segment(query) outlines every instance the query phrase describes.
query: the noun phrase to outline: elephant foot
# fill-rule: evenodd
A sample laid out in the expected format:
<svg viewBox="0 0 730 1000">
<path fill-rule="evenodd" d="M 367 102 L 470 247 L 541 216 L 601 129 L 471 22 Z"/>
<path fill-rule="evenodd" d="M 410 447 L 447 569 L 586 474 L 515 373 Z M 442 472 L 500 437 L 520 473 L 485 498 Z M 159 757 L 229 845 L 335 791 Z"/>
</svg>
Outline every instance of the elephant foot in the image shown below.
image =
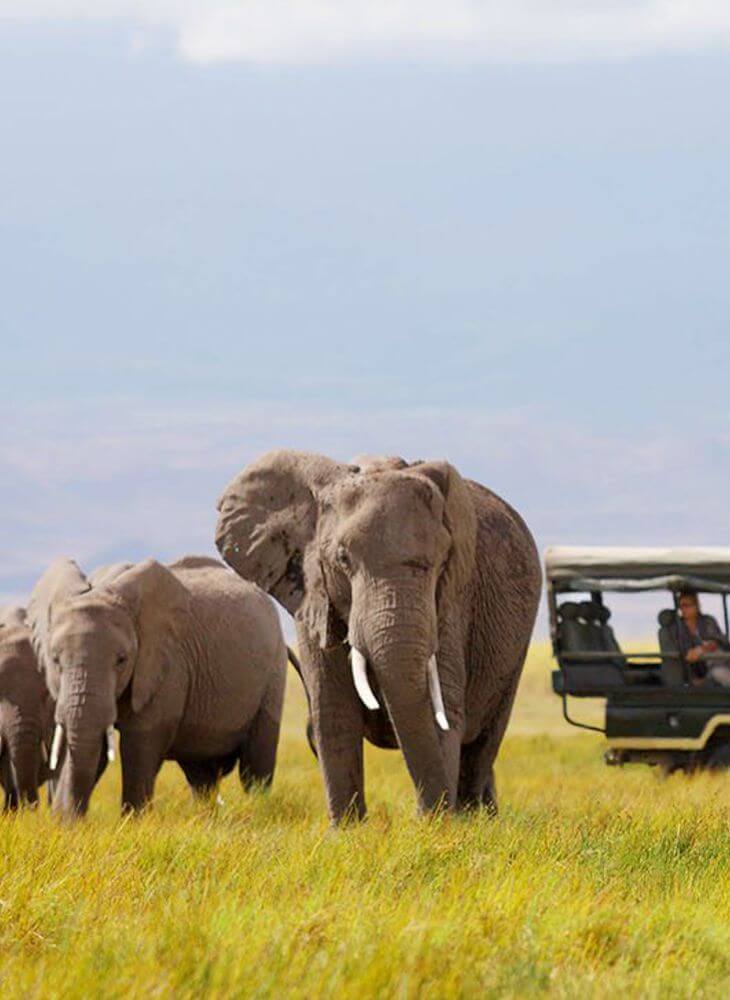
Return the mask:
<svg viewBox="0 0 730 1000">
<path fill-rule="evenodd" d="M 217 792 L 218 785 L 221 769 L 217 761 L 187 761 L 183 762 L 179 761 L 179 765 L 184 773 L 194 799 L 198 800 L 209 801 L 213 799 Z"/>
<path fill-rule="evenodd" d="M 364 821 L 367 816 L 367 811 L 364 793 L 362 790 L 356 790 L 349 793 L 343 792 L 338 795 L 332 795 L 332 789 L 328 787 L 328 812 L 332 828 L 348 826 Z"/>
</svg>

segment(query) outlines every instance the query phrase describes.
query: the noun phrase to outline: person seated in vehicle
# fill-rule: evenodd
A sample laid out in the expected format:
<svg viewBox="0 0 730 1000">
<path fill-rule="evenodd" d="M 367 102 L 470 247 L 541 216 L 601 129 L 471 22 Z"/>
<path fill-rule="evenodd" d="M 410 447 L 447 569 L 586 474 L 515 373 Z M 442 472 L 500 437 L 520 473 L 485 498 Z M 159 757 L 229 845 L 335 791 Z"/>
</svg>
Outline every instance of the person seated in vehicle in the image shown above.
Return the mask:
<svg viewBox="0 0 730 1000">
<path fill-rule="evenodd" d="M 705 659 L 706 655 L 723 651 L 730 651 L 730 645 L 713 616 L 702 614 L 697 593 L 688 589 L 680 593 L 678 600 L 679 615 L 675 621 L 677 647 L 683 659 L 690 669 L 690 676 L 693 684 L 703 684 L 708 679 L 723 687 L 730 688 L 730 656 L 727 660 Z"/>
</svg>

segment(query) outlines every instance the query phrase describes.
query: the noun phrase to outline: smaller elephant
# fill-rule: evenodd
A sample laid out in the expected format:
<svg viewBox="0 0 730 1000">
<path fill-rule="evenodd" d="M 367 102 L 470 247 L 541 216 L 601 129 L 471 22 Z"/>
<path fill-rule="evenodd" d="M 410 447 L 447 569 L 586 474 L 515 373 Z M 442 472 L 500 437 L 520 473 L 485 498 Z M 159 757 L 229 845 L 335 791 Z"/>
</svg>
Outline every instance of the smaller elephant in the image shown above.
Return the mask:
<svg viewBox="0 0 730 1000">
<path fill-rule="evenodd" d="M 16 809 L 21 803 L 33 804 L 37 803 L 39 786 L 49 778 L 48 759 L 53 727 L 53 704 L 38 669 L 24 609 L 12 606 L 0 614 L 0 779 L 5 795 L 5 810 Z"/>
<path fill-rule="evenodd" d="M 28 613 L 34 641 L 49 690 L 56 700 L 54 737 L 51 758 L 57 779 L 52 808 L 66 817 L 86 812 L 93 788 L 114 752 L 114 726 L 120 731 L 123 810 L 139 810 L 152 799 L 156 777 L 165 759 L 177 761 L 195 795 L 211 795 L 221 777 L 237 765 L 244 788 L 271 782 L 274 772 L 286 675 L 287 650 L 272 600 L 256 586 L 243 581 L 217 560 L 192 555 L 166 566 L 154 560 L 103 568 L 87 578 L 73 561 L 64 558 L 53 563 L 33 590 Z"/>
</svg>

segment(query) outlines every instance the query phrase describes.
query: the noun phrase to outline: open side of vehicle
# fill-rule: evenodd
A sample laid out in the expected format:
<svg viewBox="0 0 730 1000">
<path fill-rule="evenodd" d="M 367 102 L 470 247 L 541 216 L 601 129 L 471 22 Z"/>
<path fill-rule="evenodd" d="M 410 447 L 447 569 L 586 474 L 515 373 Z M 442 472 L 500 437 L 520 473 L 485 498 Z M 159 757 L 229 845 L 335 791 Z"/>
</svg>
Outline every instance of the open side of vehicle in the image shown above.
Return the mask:
<svg viewBox="0 0 730 1000">
<path fill-rule="evenodd" d="M 730 548 L 676 548 L 552 547 L 546 551 L 545 562 L 551 640 L 558 668 L 553 674 L 553 690 L 562 698 L 564 718 L 572 725 L 605 733 L 608 745 L 606 763 L 643 762 L 663 767 L 664 771 L 730 768 L 730 689 L 710 683 L 695 684 L 678 646 L 677 635 L 677 594 L 685 589 L 722 596 L 724 638 L 729 650 L 728 599 L 730 592 Z M 658 652 L 622 652 L 609 623 L 611 614 L 604 597 L 611 592 L 633 593 L 645 591 L 666 591 L 673 604 L 658 615 Z M 571 714 L 570 698 L 605 698 L 605 727 L 583 724 Z M 723 650 L 703 658 L 728 661 L 730 654 Z M 590 600 L 575 600 L 578 595 L 590 595 Z"/>
</svg>

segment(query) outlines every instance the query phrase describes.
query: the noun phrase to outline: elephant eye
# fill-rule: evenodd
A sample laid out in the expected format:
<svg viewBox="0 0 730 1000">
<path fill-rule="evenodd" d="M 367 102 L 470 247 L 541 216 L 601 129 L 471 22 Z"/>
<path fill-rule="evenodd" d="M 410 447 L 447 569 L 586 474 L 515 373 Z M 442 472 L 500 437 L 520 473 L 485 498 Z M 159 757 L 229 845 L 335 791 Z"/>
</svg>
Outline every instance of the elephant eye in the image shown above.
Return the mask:
<svg viewBox="0 0 730 1000">
<path fill-rule="evenodd" d="M 337 561 L 343 568 L 348 569 L 350 566 L 350 559 L 346 549 L 345 549 L 344 545 L 340 544 L 337 549 L 336 556 Z"/>
<path fill-rule="evenodd" d="M 126 654 L 119 654 L 117 657 L 116 662 L 117 666 L 120 666 L 127 662 L 127 658 Z"/>
<path fill-rule="evenodd" d="M 417 559 L 411 559 L 406 561 L 405 564 L 408 568 L 414 569 L 423 572 L 429 571 L 429 564 L 425 560 L 421 560 Z"/>
</svg>

